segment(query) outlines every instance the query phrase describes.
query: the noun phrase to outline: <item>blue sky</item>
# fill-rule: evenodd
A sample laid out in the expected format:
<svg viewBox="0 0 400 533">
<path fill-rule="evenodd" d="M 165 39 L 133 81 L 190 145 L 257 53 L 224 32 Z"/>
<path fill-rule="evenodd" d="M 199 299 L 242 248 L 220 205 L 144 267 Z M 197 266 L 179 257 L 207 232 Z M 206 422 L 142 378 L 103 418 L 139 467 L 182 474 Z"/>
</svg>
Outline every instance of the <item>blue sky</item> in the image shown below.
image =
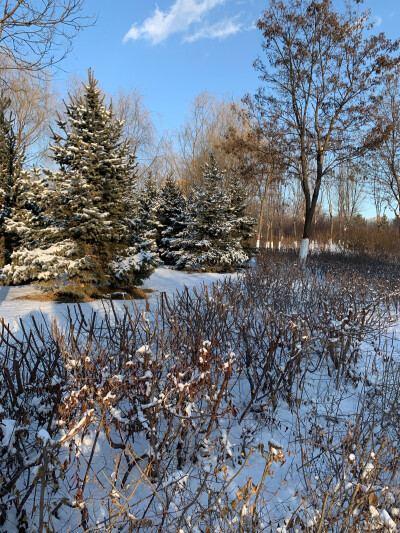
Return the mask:
<svg viewBox="0 0 400 533">
<path fill-rule="evenodd" d="M 93 68 L 96 76 L 104 90 L 111 93 L 122 87 L 129 89 L 137 88 L 144 97 L 146 106 L 156 116 L 159 129 L 173 130 L 181 125 L 191 100 L 203 90 L 228 98 L 239 99 L 247 92 L 253 93 L 260 83 L 251 64 L 261 51 L 261 35 L 253 25 L 267 5 L 267 0 L 113 0 L 85 0 L 85 13 L 97 15 L 98 19 L 94 26 L 84 29 L 75 41 L 73 51 L 62 65 L 65 72 L 57 74 L 58 86 L 62 92 L 65 78 L 74 73 L 85 79 L 89 67 Z M 377 23 L 379 28 L 394 37 L 400 32 L 400 0 L 367 0 L 364 5 L 372 10 L 372 17 Z"/>
<path fill-rule="evenodd" d="M 260 48 L 260 34 L 253 26 L 265 5 L 265 0 L 154 0 L 86 0 L 85 12 L 99 14 L 96 26 L 87 28 L 75 39 L 73 51 L 62 64 L 65 73 L 57 73 L 58 85 L 62 91 L 63 79 L 75 71 L 81 77 L 86 77 L 88 67 L 92 68 L 102 87 L 108 92 L 114 92 L 119 86 L 128 89 L 137 88 L 145 99 L 146 107 L 158 117 L 162 128 L 171 130 L 181 125 L 191 100 L 203 90 L 237 100 L 249 91 L 254 91 L 258 84 L 257 75 L 251 66 Z"/>
<path fill-rule="evenodd" d="M 57 74 L 57 87 L 63 93 L 67 76 L 75 74 L 85 80 L 89 66 L 93 69 L 103 89 L 111 94 L 121 87 L 128 89 L 137 89 L 144 97 L 146 107 L 153 115 L 156 126 L 161 133 L 167 129 L 171 132 L 182 125 L 190 103 L 201 91 L 206 90 L 221 97 L 239 99 L 246 93 L 254 93 L 259 85 L 258 77 L 252 66 L 253 61 L 261 52 L 261 36 L 254 24 L 268 4 L 267 0 L 115 0 L 85 0 L 85 13 L 98 15 L 97 22 L 94 26 L 84 29 L 75 41 L 73 51 L 62 65 L 64 71 Z M 365 0 L 364 7 L 371 10 L 371 18 L 376 24 L 376 31 L 383 31 L 392 38 L 400 37 L 400 0 Z M 373 215 L 372 205 L 364 207 L 368 217 Z M 339 4 L 344 0 L 333 0 Z"/>
</svg>

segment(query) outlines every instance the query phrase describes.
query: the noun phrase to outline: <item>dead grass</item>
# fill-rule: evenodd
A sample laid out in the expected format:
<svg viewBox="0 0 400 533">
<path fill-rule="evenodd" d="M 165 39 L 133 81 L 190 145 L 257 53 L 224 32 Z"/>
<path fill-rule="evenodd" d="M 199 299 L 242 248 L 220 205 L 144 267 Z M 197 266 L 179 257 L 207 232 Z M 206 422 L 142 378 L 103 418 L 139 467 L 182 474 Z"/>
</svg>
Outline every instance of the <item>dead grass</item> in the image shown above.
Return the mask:
<svg viewBox="0 0 400 533">
<path fill-rule="evenodd" d="M 14 300 L 24 300 L 46 302 L 69 303 L 82 303 L 91 302 L 103 299 L 108 299 L 147 300 L 149 294 L 155 292 L 150 289 L 146 289 L 135 287 L 127 289 L 112 288 L 107 286 L 95 287 L 83 287 L 68 286 L 53 290 L 47 290 L 18 297 Z M 125 292 L 125 296 L 121 295 Z"/>
</svg>

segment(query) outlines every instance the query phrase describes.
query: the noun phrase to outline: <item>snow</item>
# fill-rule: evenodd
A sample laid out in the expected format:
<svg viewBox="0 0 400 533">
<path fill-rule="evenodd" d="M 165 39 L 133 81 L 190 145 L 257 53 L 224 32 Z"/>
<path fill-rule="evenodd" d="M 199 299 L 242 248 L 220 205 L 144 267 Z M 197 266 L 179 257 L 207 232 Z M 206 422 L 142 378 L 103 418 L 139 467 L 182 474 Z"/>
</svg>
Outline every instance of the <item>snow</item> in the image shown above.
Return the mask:
<svg viewBox="0 0 400 533">
<path fill-rule="evenodd" d="M 382 510 L 382 511 L 380 514 L 380 518 L 384 524 L 388 529 L 392 531 L 396 531 L 397 529 L 396 523 L 393 521 L 389 514 L 386 510 Z"/>
<path fill-rule="evenodd" d="M 74 304 L 69 304 L 54 302 L 47 302 L 19 299 L 25 296 L 30 296 L 42 293 L 35 285 L 24 285 L 20 286 L 8 286 L 0 287 L 0 321 L 3 317 L 5 322 L 10 324 L 14 332 L 20 329 L 19 321 L 29 322 L 31 316 L 40 321 L 44 318 L 51 321 L 56 317 L 60 326 L 64 326 L 67 320 L 68 309 L 74 309 Z M 154 290 L 149 295 L 150 300 L 155 302 L 159 293 L 164 292 L 168 296 L 172 296 L 176 290 L 181 291 L 186 288 L 200 287 L 204 284 L 210 286 L 214 283 L 222 280 L 229 276 L 237 276 L 235 274 L 195 273 L 191 274 L 160 266 L 143 284 L 142 288 Z M 89 316 L 94 311 L 102 313 L 109 307 L 101 301 L 80 304 L 84 313 Z M 124 304 L 115 299 L 113 303 L 117 309 L 122 309 Z"/>
<path fill-rule="evenodd" d="M 8 447 L 14 438 L 16 421 L 8 419 L 3 419 L 0 423 L 0 428 L 3 433 L 3 437 L 1 443 L 0 442 L 0 447 Z"/>
<path fill-rule="evenodd" d="M 283 449 L 283 445 L 278 442 L 275 440 L 271 438 L 272 439 L 269 439 L 268 443 L 271 447 L 279 449 Z"/>
<path fill-rule="evenodd" d="M 301 464 L 301 453 L 291 453 L 295 444 L 291 430 L 298 423 L 314 443 L 324 445 L 323 420 L 338 418 L 335 425 L 344 431 L 346 426 L 345 420 L 356 412 L 359 397 L 356 387 L 331 386 L 325 375 L 317 370 L 302 386 L 302 394 L 307 400 L 297 411 L 280 404 L 275 413 L 276 419 L 269 429 L 252 431 L 257 419 L 268 415 L 268 407 L 261 403 L 253 406 L 241 422 L 231 414 L 218 420 L 219 441 L 217 447 L 213 438 L 203 439 L 198 455 L 203 475 L 213 475 L 221 455 L 227 464 L 220 474 L 221 479 L 225 473 L 231 481 L 226 494 L 230 505 L 251 477 L 255 488 L 261 480 L 267 457 L 272 456 L 275 462 L 266 482 L 267 490 L 277 495 L 273 505 L 283 517 L 290 516 L 301 503 L 298 492 L 303 474 L 299 475 Z M 16 299 L 25 295 L 34 294 L 38 289 L 29 285 L 20 287 L 0 287 L 0 313 L 16 332 L 20 329 L 19 318 L 28 323 L 32 314 L 36 320 L 56 318 L 61 325 L 65 325 L 68 313 L 73 314 L 74 305 Z M 207 374 L 198 372 L 188 380 L 185 369 L 171 377 L 174 386 L 182 396 L 182 411 L 168 405 L 167 393 L 147 390 L 146 403 L 137 404 L 137 419 L 148 433 L 154 430 L 150 417 L 156 415 L 156 409 L 166 409 L 171 416 L 189 419 L 195 424 L 202 414 L 198 401 L 190 397 L 193 381 L 205 378 Z M 161 266 L 142 286 L 156 291 L 149 295 L 150 308 L 155 308 L 160 292 L 170 297 L 178 290 L 206 285 L 225 279 L 227 275 L 202 273 L 190 274 Z M 100 421 L 89 408 L 71 428 L 67 428 L 59 441 L 67 450 L 76 436 L 75 442 L 81 440 L 83 457 L 86 461 L 95 443 L 95 427 Z M 361 456 L 356 447 L 347 449 L 342 461 L 349 464 L 349 471 L 360 467 L 359 475 L 365 484 L 360 490 L 370 490 L 366 486 L 374 475 L 378 453 L 371 452 L 360 466 L 357 461 Z M 102 377 L 116 388 L 105 393 L 102 402 L 108 402 L 110 412 L 119 422 L 129 424 L 131 416 L 124 408 L 123 402 L 113 408 L 122 376 L 110 372 Z M 370 515 L 378 524 L 382 523 L 388 531 L 395 531 L 397 527 L 393 519 L 400 513 L 394 505 L 399 499 L 387 496 L 388 506 L 374 504 L 369 506 Z M 96 468 L 104 478 L 114 479 L 106 456 L 107 440 L 100 436 L 95 447 Z M 137 350 L 133 349 L 126 364 L 128 368 L 138 363 L 144 365 L 149 356 L 152 364 L 153 354 L 147 338 L 143 338 Z M 16 421 L 0 418 L 1 447 L 12 446 Z M 216 346 L 214 337 L 202 337 L 198 349 L 202 365 L 212 356 Z M 340 497 L 341 490 L 350 494 L 359 481 L 349 475 L 332 484 L 332 490 Z M 163 485 L 164 490 L 180 480 L 182 490 L 187 481 L 190 490 L 190 482 L 184 471 L 171 472 Z M 295 356 L 301 352 L 302 346 L 298 341 L 305 342 L 310 338 L 300 330 L 293 317 L 288 316 L 288 322 L 299 335 L 293 346 Z M 109 303 L 93 302 L 80 305 L 85 315 L 89 315 L 94 311 L 103 313 L 109 309 Z M 141 369 L 134 377 L 144 386 L 156 375 L 158 370 Z M 229 346 L 222 361 L 228 356 L 228 362 L 222 364 L 221 375 L 225 366 L 229 368 L 241 354 L 234 346 Z M 251 502 L 241 501 L 238 511 L 242 517 L 251 518 Z M 42 427 L 36 431 L 37 438 L 44 444 L 52 442 L 49 433 Z M 309 508 L 308 524 L 318 523 L 318 511 Z M 289 525 L 282 521 L 269 531 L 288 531 Z M 84 387 L 71 392 L 71 398 L 80 401 Z M 120 313 L 127 304 L 123 301 L 113 301 L 116 311 Z M 344 321 L 331 319 L 330 324 L 337 329 L 342 328 Z M 341 448 L 334 442 L 329 449 L 332 454 L 340 453 Z M 208 394 L 217 398 L 221 381 Z M 111 494 L 117 499 L 126 497 L 114 488 Z M 171 508 L 175 514 L 179 509 L 172 501 Z M 317 486 L 322 482 L 318 476 L 313 476 Z M 240 472 L 244 459 L 249 462 Z M 240 411 L 244 405 L 232 405 Z M 138 306 L 145 306 L 145 302 L 137 301 Z M 230 523 L 235 524 L 237 516 Z M 228 276 L 235 278 L 237 273 Z M 152 451 L 145 451 L 150 456 Z"/>
<path fill-rule="evenodd" d="M 150 348 L 148 345 L 142 345 L 137 351 L 136 349 L 136 354 L 137 356 L 141 356 L 147 354 L 147 353 L 151 353 Z"/>
<path fill-rule="evenodd" d="M 204 284 L 211 285 L 211 284 L 222 280 L 228 277 L 237 276 L 237 274 L 200 273 L 189 273 L 164 267 L 160 267 L 145 281 L 142 287 L 146 289 L 150 289 L 165 293 L 170 296 L 177 290 L 181 291 L 186 287 L 190 288 L 195 287 L 200 287 Z"/>
<path fill-rule="evenodd" d="M 94 412 L 94 409 L 89 409 L 77 424 L 71 429 L 61 438 L 59 442 L 62 444 L 66 443 L 68 441 L 77 435 L 82 428 L 89 422 Z"/>
<path fill-rule="evenodd" d="M 366 479 L 373 470 L 374 469 L 374 465 L 372 463 L 368 463 L 365 468 L 361 475 L 361 479 Z"/>
<path fill-rule="evenodd" d="M 52 443 L 52 439 L 50 437 L 49 433 L 44 429 L 40 429 L 37 433 L 37 438 L 41 440 L 43 443 L 45 445 L 49 443 L 50 444 Z"/>
</svg>

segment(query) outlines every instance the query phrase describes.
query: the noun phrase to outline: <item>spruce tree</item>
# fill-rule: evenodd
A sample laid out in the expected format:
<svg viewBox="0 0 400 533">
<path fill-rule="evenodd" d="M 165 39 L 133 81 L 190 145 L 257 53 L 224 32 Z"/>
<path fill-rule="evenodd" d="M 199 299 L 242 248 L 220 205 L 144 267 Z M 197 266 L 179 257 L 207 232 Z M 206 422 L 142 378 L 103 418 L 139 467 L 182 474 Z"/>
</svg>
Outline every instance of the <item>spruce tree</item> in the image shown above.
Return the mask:
<svg viewBox="0 0 400 533">
<path fill-rule="evenodd" d="M 143 186 L 138 194 L 136 213 L 136 227 L 138 232 L 140 232 L 147 244 L 149 250 L 150 250 L 159 257 L 158 243 L 160 239 L 161 226 L 158 217 L 158 212 L 160 205 L 160 196 L 157 187 L 157 183 L 151 172 L 144 180 Z"/>
<path fill-rule="evenodd" d="M 130 286 L 139 284 L 154 271 L 157 259 L 147 241 L 138 234 L 135 218 L 136 194 L 136 164 L 129 151 L 128 143 L 123 140 L 123 123 L 114 116 L 112 105 L 104 104 L 104 98 L 91 71 L 89 71 L 89 78 L 82 95 L 72 95 L 65 107 L 65 116 L 58 116 L 58 131 L 53 134 L 52 152 L 54 161 L 59 167 L 58 171 L 45 170 L 46 178 L 54 192 L 51 205 L 46 207 L 46 216 L 52 221 L 42 236 L 40 259 L 49 258 L 47 272 L 45 261 L 39 278 L 59 281 L 74 280 L 81 282 L 98 284 L 105 283 L 118 286 Z M 36 260 L 31 252 L 30 257 Z"/>
<path fill-rule="evenodd" d="M 82 272 L 85 279 L 96 283 L 106 282 L 116 285 L 131 285 L 141 283 L 143 279 L 149 276 L 158 262 L 148 243 L 137 234 L 137 228 L 133 221 L 134 215 L 136 180 L 136 164 L 134 158 L 130 155 L 128 143 L 123 140 L 123 122 L 116 118 L 111 105 L 105 106 L 104 98 L 91 71 L 89 71 L 89 79 L 83 96 L 72 96 L 66 108 L 66 121 L 59 119 L 58 125 L 61 133 L 54 135 L 54 143 L 52 147 L 54 159 L 61 169 L 54 175 L 54 180 L 63 200 L 59 208 L 58 219 L 63 222 L 65 238 L 74 240 L 77 254 L 89 267 L 89 272 Z"/>
<path fill-rule="evenodd" d="M 185 221 L 186 203 L 180 187 L 172 177 L 168 177 L 161 191 L 158 212 L 158 219 L 161 227 L 158 246 L 161 258 L 165 263 L 171 265 L 175 264 L 174 255 L 176 248 L 175 239 L 181 234 L 185 227 Z"/>
<path fill-rule="evenodd" d="M 171 253 L 175 260 L 178 268 L 193 270 L 222 271 L 232 271 L 239 265 L 245 262 L 248 258 L 243 250 L 240 237 L 235 234 L 236 227 L 232 218 L 231 203 L 229 196 L 225 191 L 224 182 L 224 175 L 219 169 L 213 156 L 211 155 L 209 164 L 205 165 L 203 183 L 200 187 L 195 188 L 188 202 L 186 227 L 174 242 L 177 249 Z"/>
<path fill-rule="evenodd" d="M 13 120 L 9 111 L 10 101 L 2 91 L 0 97 L 0 236 L 2 244 L 2 258 L 0 264 L 5 265 L 11 263 L 11 256 L 14 250 L 18 245 L 18 235 L 6 226 L 17 201 L 17 185 L 18 181 L 21 177 L 24 158 L 23 151 L 18 148 L 17 141 L 13 127 Z"/>
<path fill-rule="evenodd" d="M 67 274 L 78 271 L 78 262 L 69 260 L 75 245 L 72 241 L 64 241 L 58 242 L 57 236 L 59 231 L 51 215 L 57 194 L 53 187 L 39 169 L 35 168 L 28 171 L 23 171 L 15 185 L 15 200 L 14 205 L 6 222 L 6 231 L 18 237 L 18 246 L 14 248 L 11 258 L 11 263 L 5 266 L 2 273 L 2 281 L 6 284 L 17 284 L 37 280 L 45 281 L 59 277 L 60 272 Z"/>
<path fill-rule="evenodd" d="M 246 195 L 243 183 L 239 178 L 235 172 L 233 172 L 229 180 L 228 189 L 228 193 L 230 205 L 230 218 L 232 225 L 231 236 L 237 237 L 240 241 L 241 245 L 245 248 L 249 246 L 249 239 L 253 236 L 255 232 L 254 228 L 256 223 L 255 219 L 246 213 L 247 209 Z"/>
</svg>

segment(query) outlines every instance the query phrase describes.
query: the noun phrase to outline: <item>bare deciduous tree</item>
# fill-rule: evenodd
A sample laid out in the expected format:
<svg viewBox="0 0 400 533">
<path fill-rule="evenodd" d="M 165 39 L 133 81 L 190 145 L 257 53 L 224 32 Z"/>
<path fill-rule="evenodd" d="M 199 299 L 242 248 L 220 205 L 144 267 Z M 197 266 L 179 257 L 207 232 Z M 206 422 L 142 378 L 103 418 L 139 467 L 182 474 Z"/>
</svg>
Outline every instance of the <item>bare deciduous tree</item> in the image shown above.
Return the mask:
<svg viewBox="0 0 400 533">
<path fill-rule="evenodd" d="M 170 145 L 171 151 L 166 153 L 172 173 L 178 176 L 181 182 L 183 190 L 187 192 L 193 184 L 199 183 L 203 178 L 202 170 L 209 159 L 210 152 L 212 151 L 220 169 L 224 169 L 233 166 L 230 156 L 225 151 L 221 150 L 220 142 L 230 127 L 237 125 L 237 112 L 232 104 L 219 99 L 215 96 L 203 91 L 192 102 L 184 124 L 175 134 Z"/>
<path fill-rule="evenodd" d="M 14 128 L 17 145 L 20 149 L 24 148 L 25 154 L 25 162 L 34 163 L 46 153 L 50 131 L 49 127 L 55 115 L 56 103 L 56 95 L 49 79 L 38 79 L 31 71 L 19 70 L 10 70 L 4 73 L 2 82 L 0 82 L 10 99 L 10 109 L 14 118 Z"/>
<path fill-rule="evenodd" d="M 89 22 L 88 18 L 82 16 L 81 12 L 84 0 L 3 0 L 0 7 L 0 70 L 15 69 L 34 72 L 38 75 L 64 58 L 70 49 L 73 37 Z"/>
<path fill-rule="evenodd" d="M 269 121 L 273 121 L 285 132 L 286 142 L 285 157 L 291 170 L 301 183 L 305 201 L 305 216 L 302 247 L 300 253 L 302 263 L 306 260 L 313 219 L 323 179 L 339 164 L 360 153 L 361 148 L 360 129 L 365 122 L 367 109 L 366 100 L 379 81 L 381 74 L 393 66 L 392 54 L 398 47 L 398 42 L 393 43 L 382 34 L 365 36 L 370 29 L 368 12 L 361 13 L 358 9 L 363 0 L 347 0 L 344 12 L 335 11 L 333 0 L 269 0 L 269 6 L 257 24 L 264 37 L 262 48 L 266 55 L 266 61 L 256 60 L 255 65 L 265 86 L 260 89 L 254 99 L 254 104 Z"/>
<path fill-rule="evenodd" d="M 138 174 L 139 179 L 150 172 L 156 175 L 158 174 L 159 142 L 154 124 L 152 115 L 145 105 L 143 96 L 136 90 L 128 91 L 121 87 L 112 99 L 114 109 L 117 117 L 124 121 L 124 127 L 123 134 L 131 149 L 131 153 L 136 156 L 140 168 Z"/>
<path fill-rule="evenodd" d="M 339 232 L 343 226 L 346 232 L 351 221 L 358 213 L 365 198 L 365 181 L 360 168 L 352 165 L 341 165 L 336 171 L 334 179 L 335 187 L 336 191 L 337 209 L 339 220 Z"/>
<path fill-rule="evenodd" d="M 378 141 L 373 156 L 374 191 L 379 189 L 380 193 L 385 192 L 384 196 L 392 199 L 387 202 L 392 207 L 397 217 L 400 213 L 400 69 L 396 67 L 396 70 L 387 74 L 383 80 L 382 89 L 379 95 L 373 98 L 372 118 L 374 125 L 374 138 Z"/>
</svg>

